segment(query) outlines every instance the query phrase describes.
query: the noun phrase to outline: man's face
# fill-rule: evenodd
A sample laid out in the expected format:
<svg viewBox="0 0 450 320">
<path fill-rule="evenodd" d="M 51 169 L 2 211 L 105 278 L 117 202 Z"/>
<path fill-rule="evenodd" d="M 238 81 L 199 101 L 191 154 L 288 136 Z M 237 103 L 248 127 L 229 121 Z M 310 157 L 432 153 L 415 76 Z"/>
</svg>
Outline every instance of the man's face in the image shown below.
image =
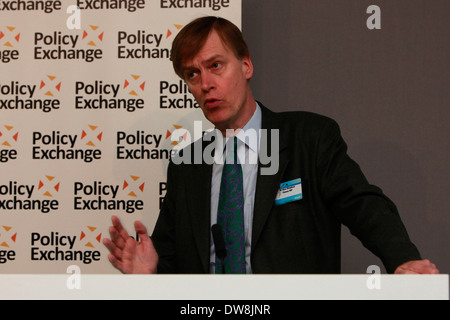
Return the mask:
<svg viewBox="0 0 450 320">
<path fill-rule="evenodd" d="M 251 95 L 248 80 L 252 77 L 253 71 L 253 67 L 249 57 L 238 59 L 231 49 L 224 44 L 216 31 L 212 31 L 203 47 L 193 58 L 183 63 L 183 67 L 185 80 L 191 92 L 203 110 L 205 117 L 224 133 L 226 129 L 238 129 L 243 127 L 250 119 L 253 114 L 256 105 Z"/>
</svg>

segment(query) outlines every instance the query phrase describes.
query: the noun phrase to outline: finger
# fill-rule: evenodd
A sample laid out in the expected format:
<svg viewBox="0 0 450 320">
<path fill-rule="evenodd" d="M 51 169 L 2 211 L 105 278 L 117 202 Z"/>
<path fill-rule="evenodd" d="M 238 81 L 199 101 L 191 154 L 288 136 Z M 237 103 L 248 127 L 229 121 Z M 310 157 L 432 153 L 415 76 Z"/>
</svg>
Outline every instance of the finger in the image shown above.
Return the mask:
<svg viewBox="0 0 450 320">
<path fill-rule="evenodd" d="M 439 270 L 437 268 L 435 264 L 428 260 L 424 260 L 423 262 L 423 266 L 420 271 L 423 273 L 432 274 L 439 274 Z"/>
<path fill-rule="evenodd" d="M 157 255 L 156 250 L 153 244 L 153 242 L 148 233 L 147 229 L 143 223 L 139 221 L 135 221 L 135 229 L 138 236 L 142 244 L 147 245 L 151 250 L 154 254 L 152 255 L 157 257 Z"/>
<path fill-rule="evenodd" d="M 141 242 L 149 242 L 150 240 L 147 229 L 144 224 L 140 221 L 136 221 L 134 225 L 135 225 L 135 229 L 138 236 Z"/>
<path fill-rule="evenodd" d="M 107 256 L 110 262 L 113 266 L 115 268 L 124 274 L 122 264 L 120 260 L 116 259 L 117 258 L 113 255 L 111 254 Z"/>
<path fill-rule="evenodd" d="M 110 239 L 106 238 L 104 238 L 103 241 L 103 243 L 110 253 L 112 255 L 118 260 L 122 260 L 122 250 L 117 247 Z"/>
<path fill-rule="evenodd" d="M 128 233 L 117 216 L 112 216 L 111 220 L 113 225 L 122 239 L 125 241 L 130 237 Z"/>
<path fill-rule="evenodd" d="M 431 261 L 427 260 L 419 260 L 415 261 L 411 261 L 399 266 L 395 273 L 398 274 L 439 274 L 439 270 L 436 267 Z"/>
<path fill-rule="evenodd" d="M 418 273 L 412 270 L 404 268 L 402 268 L 398 269 L 395 273 L 396 274 L 404 274 L 402 275 L 408 274 L 412 275 L 414 274 L 418 274 Z"/>
<path fill-rule="evenodd" d="M 109 232 L 110 234 L 111 240 L 118 248 L 122 249 L 126 246 L 125 245 L 126 240 L 122 238 L 122 237 L 119 232 L 116 228 L 112 226 L 112 227 L 109 228 Z"/>
<path fill-rule="evenodd" d="M 438 271 L 436 267 L 430 260 L 426 259 L 425 260 L 421 260 L 413 262 L 411 265 L 411 269 L 415 272 L 419 274 L 434 274 L 438 273 Z"/>
</svg>

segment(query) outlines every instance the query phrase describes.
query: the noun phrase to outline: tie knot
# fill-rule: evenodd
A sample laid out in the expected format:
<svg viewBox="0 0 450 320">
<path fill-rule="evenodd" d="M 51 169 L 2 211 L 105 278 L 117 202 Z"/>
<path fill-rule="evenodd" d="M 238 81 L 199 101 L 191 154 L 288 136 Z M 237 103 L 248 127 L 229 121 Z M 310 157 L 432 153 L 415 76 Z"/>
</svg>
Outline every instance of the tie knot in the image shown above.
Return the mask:
<svg viewBox="0 0 450 320">
<path fill-rule="evenodd" d="M 237 156 L 237 149 L 238 145 L 237 141 L 237 137 L 234 137 L 231 141 L 231 139 L 226 143 L 225 148 L 226 158 L 225 163 L 230 164 L 236 164 L 238 163 Z"/>
</svg>

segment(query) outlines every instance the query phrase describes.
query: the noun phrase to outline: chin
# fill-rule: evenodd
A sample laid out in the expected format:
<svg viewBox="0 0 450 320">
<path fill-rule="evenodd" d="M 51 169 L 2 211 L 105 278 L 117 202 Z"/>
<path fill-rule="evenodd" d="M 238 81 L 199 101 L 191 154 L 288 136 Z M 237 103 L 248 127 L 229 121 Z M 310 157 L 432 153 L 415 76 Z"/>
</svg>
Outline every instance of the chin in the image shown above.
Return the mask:
<svg viewBox="0 0 450 320">
<path fill-rule="evenodd" d="M 221 112 L 219 111 L 217 112 L 209 113 L 206 117 L 207 119 L 217 127 L 221 127 L 226 126 L 226 124 L 229 120 L 229 118 Z"/>
</svg>

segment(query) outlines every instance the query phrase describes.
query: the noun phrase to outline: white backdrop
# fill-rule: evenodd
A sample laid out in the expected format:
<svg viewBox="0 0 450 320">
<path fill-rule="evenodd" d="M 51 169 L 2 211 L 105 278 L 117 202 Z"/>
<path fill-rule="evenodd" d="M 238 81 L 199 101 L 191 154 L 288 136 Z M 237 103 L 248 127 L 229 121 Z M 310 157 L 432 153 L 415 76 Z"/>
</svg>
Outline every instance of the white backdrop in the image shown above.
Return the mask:
<svg viewBox="0 0 450 320">
<path fill-rule="evenodd" d="M 0 273 L 65 273 L 68 266 L 77 264 L 83 273 L 116 273 L 107 260 L 107 251 L 100 241 L 107 235 L 111 216 L 118 215 L 131 232 L 134 220 L 143 220 L 151 233 L 159 211 L 160 202 L 165 193 L 166 169 L 170 152 L 188 142 L 180 138 L 178 146 L 172 141 L 172 133 L 193 132 L 193 120 L 204 121 L 203 130 L 210 127 L 184 84 L 174 74 L 169 57 L 171 43 L 180 28 L 193 19 L 205 15 L 221 15 L 241 26 L 241 1 L 218 0 L 168 1 L 164 0 L 118 1 L 12 1 L 0 1 Z M 80 5 L 80 29 L 69 29 L 66 22 L 76 22 L 76 12 L 66 13 L 67 8 L 74 3 Z"/>
</svg>

